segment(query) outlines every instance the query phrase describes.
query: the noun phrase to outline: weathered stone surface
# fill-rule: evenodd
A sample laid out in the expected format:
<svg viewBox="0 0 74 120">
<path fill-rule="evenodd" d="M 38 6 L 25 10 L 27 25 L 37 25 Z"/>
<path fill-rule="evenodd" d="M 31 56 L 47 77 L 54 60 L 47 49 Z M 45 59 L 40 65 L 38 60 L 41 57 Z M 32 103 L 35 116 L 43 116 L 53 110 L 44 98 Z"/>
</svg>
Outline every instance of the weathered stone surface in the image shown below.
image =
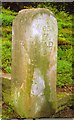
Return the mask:
<svg viewBox="0 0 74 120">
<path fill-rule="evenodd" d="M 56 19 L 51 11 L 47 10 L 49 9 L 38 8 L 38 9 L 28 9 L 20 11 L 13 23 L 13 27 L 12 32 L 13 36 L 12 37 L 12 96 L 13 104 L 15 107 L 17 112 L 23 117 L 29 118 L 46 117 L 50 117 L 51 114 L 55 111 L 56 107 L 56 73 L 57 53 L 57 35 L 58 31 L 57 27 L 57 23 Z"/>
</svg>

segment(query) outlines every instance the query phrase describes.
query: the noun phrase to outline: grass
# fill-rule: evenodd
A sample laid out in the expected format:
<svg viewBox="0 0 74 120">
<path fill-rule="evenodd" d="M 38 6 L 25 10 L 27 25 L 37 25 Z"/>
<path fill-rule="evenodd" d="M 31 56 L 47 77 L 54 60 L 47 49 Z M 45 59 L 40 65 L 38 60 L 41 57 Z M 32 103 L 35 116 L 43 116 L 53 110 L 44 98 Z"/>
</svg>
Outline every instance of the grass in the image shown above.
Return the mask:
<svg viewBox="0 0 74 120">
<path fill-rule="evenodd" d="M 2 26 L 11 26 L 12 24 L 12 22 L 15 17 L 11 15 L 2 14 L 1 12 L 0 17 L 1 20 L 2 18 Z"/>
<path fill-rule="evenodd" d="M 57 68 L 57 84 L 60 88 L 61 87 L 65 85 L 71 85 L 73 83 L 72 76 L 72 47 L 71 45 L 68 49 L 64 47 L 58 47 L 58 55 Z"/>
<path fill-rule="evenodd" d="M 3 42 L 2 45 L 2 67 L 7 73 L 11 73 L 11 41 L 7 40 Z"/>
<path fill-rule="evenodd" d="M 58 65 L 57 72 L 58 70 L 57 77 L 57 84 L 60 88 L 61 87 L 65 85 L 71 85 L 73 82 L 71 77 L 72 75 L 72 64 L 70 62 L 63 60 L 58 60 L 58 64 L 57 67 Z"/>
</svg>

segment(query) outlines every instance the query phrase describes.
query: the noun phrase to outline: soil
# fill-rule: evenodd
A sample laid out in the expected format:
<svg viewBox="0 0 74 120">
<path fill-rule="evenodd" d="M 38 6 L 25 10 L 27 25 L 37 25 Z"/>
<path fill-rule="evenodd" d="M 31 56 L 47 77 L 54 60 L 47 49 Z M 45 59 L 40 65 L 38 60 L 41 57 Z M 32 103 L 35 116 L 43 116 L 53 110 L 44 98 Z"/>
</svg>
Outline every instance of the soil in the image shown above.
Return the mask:
<svg viewBox="0 0 74 120">
<path fill-rule="evenodd" d="M 74 94 L 74 85 L 70 85 L 72 86 L 69 86 L 57 87 L 57 93 L 62 92 L 70 93 Z"/>
<path fill-rule="evenodd" d="M 62 110 L 54 115 L 52 118 L 74 118 L 74 106 L 68 106 L 66 107 Z M 14 110 L 10 112 L 12 113 L 10 113 L 8 112 L 9 106 L 4 103 L 2 106 L 2 110 L 3 109 L 5 110 L 1 113 L 4 113 L 1 115 L 6 116 L 8 115 L 9 118 L 15 118 L 13 119 L 17 118 L 21 118 Z"/>
<path fill-rule="evenodd" d="M 14 119 L 16 118 L 20 118 L 20 116 L 13 110 L 12 109 L 10 106 L 5 103 L 3 103 L 2 106 L 2 118 L 14 118 Z"/>
<path fill-rule="evenodd" d="M 59 112 L 55 114 L 55 118 L 74 118 L 74 106 L 68 106 L 66 107 L 62 110 Z"/>
<path fill-rule="evenodd" d="M 64 118 L 74 118 L 74 105 L 69 105 L 71 106 L 67 106 L 62 110 L 55 114 L 55 117 Z M 64 86 L 60 88 L 61 87 L 57 87 L 57 93 L 61 92 L 65 93 L 63 92 L 67 93 L 71 93 L 74 94 L 74 85 L 70 85 L 72 86 Z"/>
</svg>

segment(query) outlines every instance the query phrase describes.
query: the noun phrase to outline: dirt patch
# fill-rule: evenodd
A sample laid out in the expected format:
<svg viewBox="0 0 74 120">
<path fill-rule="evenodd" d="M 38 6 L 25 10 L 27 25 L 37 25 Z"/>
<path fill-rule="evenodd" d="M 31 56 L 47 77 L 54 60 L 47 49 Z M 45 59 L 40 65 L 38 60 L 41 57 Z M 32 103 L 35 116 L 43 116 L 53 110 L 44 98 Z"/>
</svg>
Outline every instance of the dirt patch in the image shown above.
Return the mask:
<svg viewBox="0 0 74 120">
<path fill-rule="evenodd" d="M 66 107 L 62 110 L 55 114 L 55 118 L 74 118 L 74 106 L 70 105 L 72 106 L 68 106 Z"/>
<path fill-rule="evenodd" d="M 2 106 L 2 118 L 6 118 L 4 119 L 9 118 L 15 118 L 13 119 L 17 118 L 21 118 L 20 117 L 11 107 L 12 106 L 10 106 L 5 103 L 3 103 Z"/>
<path fill-rule="evenodd" d="M 62 110 L 56 113 L 55 116 L 57 118 L 74 118 L 74 105 L 70 104 L 72 105 L 67 106 Z M 57 87 L 56 91 L 57 89 L 57 93 L 60 93 L 58 92 L 62 93 L 61 92 L 66 93 L 74 94 L 74 85 L 70 85 L 72 86 L 64 86 L 60 88 L 61 87 Z"/>
<path fill-rule="evenodd" d="M 61 92 L 72 93 L 73 95 L 74 91 L 74 85 L 70 85 L 72 86 L 64 86 L 60 88 L 61 87 L 57 87 L 57 93 Z"/>
</svg>

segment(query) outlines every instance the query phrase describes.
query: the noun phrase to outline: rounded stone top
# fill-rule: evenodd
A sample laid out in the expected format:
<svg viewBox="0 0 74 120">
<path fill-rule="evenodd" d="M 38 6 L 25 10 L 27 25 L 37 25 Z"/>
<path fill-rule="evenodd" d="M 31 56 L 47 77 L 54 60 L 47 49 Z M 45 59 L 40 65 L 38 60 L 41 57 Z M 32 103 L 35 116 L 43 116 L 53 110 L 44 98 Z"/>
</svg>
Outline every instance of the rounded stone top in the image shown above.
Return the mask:
<svg viewBox="0 0 74 120">
<path fill-rule="evenodd" d="M 26 13 L 31 12 L 35 12 L 38 13 L 36 12 L 41 13 L 46 13 L 50 14 L 48 13 L 53 14 L 49 9 L 43 8 L 33 8 L 31 9 L 23 9 L 18 12 L 21 13 Z"/>
<path fill-rule="evenodd" d="M 32 18 L 33 19 L 36 15 L 41 14 L 48 14 L 50 16 L 51 15 L 55 17 L 55 16 L 49 9 L 43 8 L 34 8 L 30 9 L 23 9 L 19 11 L 17 16 L 16 17 L 14 21 L 18 19 L 25 18 L 27 19 L 25 20 L 28 20 Z"/>
</svg>

